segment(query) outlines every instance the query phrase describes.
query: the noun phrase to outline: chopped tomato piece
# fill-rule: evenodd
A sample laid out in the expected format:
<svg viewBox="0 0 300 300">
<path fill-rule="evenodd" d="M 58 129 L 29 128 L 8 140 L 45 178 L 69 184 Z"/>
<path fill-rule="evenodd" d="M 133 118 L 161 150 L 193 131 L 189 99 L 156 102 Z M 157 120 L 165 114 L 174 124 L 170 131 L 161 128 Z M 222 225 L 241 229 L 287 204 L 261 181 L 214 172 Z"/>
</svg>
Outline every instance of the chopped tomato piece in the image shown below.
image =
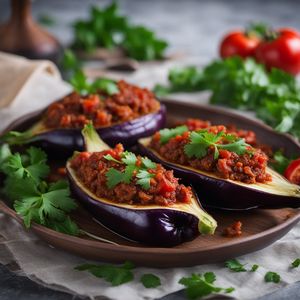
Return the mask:
<svg viewBox="0 0 300 300">
<path fill-rule="evenodd" d="M 291 182 L 295 184 L 296 184 L 300 185 L 300 158 L 294 160 L 289 164 L 284 173 L 284 176 Z"/>
</svg>

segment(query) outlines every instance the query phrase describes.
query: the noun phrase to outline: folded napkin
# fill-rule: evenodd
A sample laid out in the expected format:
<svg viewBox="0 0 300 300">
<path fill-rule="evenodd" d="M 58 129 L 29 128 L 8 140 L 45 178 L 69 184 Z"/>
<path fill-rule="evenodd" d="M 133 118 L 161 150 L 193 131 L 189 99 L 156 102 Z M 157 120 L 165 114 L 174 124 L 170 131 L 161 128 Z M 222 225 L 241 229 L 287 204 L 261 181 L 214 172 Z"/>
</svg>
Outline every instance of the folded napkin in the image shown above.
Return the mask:
<svg viewBox="0 0 300 300">
<path fill-rule="evenodd" d="M 253 264 L 257 264 L 261 267 L 255 272 L 234 273 L 225 268 L 223 264 L 215 264 L 196 266 L 189 268 L 175 268 L 163 269 L 135 268 L 135 281 L 116 287 L 112 287 L 103 280 L 94 277 L 88 273 L 74 270 L 75 266 L 89 262 L 84 259 L 56 249 L 39 240 L 30 230 L 26 230 L 14 220 L 0 212 L 0 263 L 19 266 L 22 274 L 41 284 L 57 290 L 65 291 L 75 295 L 87 296 L 93 299 L 100 296 L 116 300 L 156 299 L 183 288 L 178 282 L 181 277 L 188 276 L 192 273 L 201 273 L 212 271 L 217 275 L 217 285 L 223 287 L 235 287 L 236 291 L 228 295 L 237 299 L 255 299 L 263 295 L 284 287 L 299 280 L 299 269 L 290 269 L 289 266 L 292 260 L 300 256 L 300 224 L 283 238 L 267 248 L 244 256 L 239 258 L 242 263 L 248 263 L 247 269 Z M 10 121 L 28 111 L 43 107 L 55 99 L 63 95 L 69 91 L 69 86 L 61 80 L 58 72 L 55 66 L 48 62 L 33 62 L 6 54 L 0 54 L 0 102 L 2 107 L 0 114 L 2 128 Z M 157 81 L 165 75 L 168 64 L 145 67 L 133 75 L 130 80 L 141 83 L 146 86 L 152 84 L 154 77 Z M 162 285 L 154 289 L 145 289 L 138 280 L 144 273 L 153 273 L 161 278 Z M 283 280 L 278 284 L 264 282 L 264 276 L 267 271 L 278 272 Z M 187 94 L 182 96 L 188 100 L 196 99 Z M 207 101 L 207 97 L 203 97 L 203 102 Z"/>
<path fill-rule="evenodd" d="M 45 107 L 51 102 L 59 98 L 68 93 L 71 89 L 69 85 L 62 80 L 58 69 L 52 62 L 43 60 L 30 60 L 17 56 L 1 52 L 0 53 L 0 109 L 1 129 L 5 128 L 12 120 L 29 112 Z"/>
</svg>

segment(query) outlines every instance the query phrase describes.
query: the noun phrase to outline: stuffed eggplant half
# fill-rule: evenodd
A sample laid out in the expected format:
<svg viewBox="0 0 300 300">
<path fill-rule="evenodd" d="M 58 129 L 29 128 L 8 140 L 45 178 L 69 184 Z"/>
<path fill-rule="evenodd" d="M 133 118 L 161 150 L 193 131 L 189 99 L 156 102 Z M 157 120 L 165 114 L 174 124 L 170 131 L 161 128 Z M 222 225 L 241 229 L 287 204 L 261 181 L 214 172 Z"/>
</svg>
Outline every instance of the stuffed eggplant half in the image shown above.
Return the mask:
<svg viewBox="0 0 300 300">
<path fill-rule="evenodd" d="M 120 143 L 113 148 L 109 148 L 98 136 L 92 125 L 86 125 L 83 131 L 86 151 L 74 153 L 73 157 L 67 161 L 67 172 L 72 193 L 93 216 L 102 224 L 111 230 L 128 239 L 146 244 L 160 246 L 174 246 L 193 239 L 200 234 L 213 234 L 217 225 L 216 221 L 208 213 L 203 210 L 197 197 L 189 186 L 181 185 L 173 175 L 173 171 L 167 170 L 159 164 L 154 163 L 146 157 L 137 156 L 131 152 L 125 151 Z"/>
<path fill-rule="evenodd" d="M 112 146 L 119 142 L 127 146 L 135 144 L 138 138 L 149 136 L 164 126 L 166 113 L 164 105 L 160 104 L 149 90 L 140 88 L 136 86 L 129 84 L 122 80 L 117 82 L 110 81 L 114 85 L 114 89 L 110 89 L 109 92 L 98 89 L 97 93 L 84 95 L 74 92 L 66 96 L 62 99 L 51 104 L 46 110 L 41 113 L 40 120 L 24 133 L 10 132 L 0 139 L 10 144 L 14 144 L 33 143 L 43 148 L 50 153 L 54 151 L 57 154 L 64 154 L 70 156 L 74 150 L 83 150 L 83 142 L 81 134 L 81 130 L 85 124 L 92 122 L 97 131 L 105 142 Z"/>
<path fill-rule="evenodd" d="M 300 207 L 300 187 L 290 183 L 279 174 L 268 167 L 268 157 L 262 150 L 253 147 L 235 133 L 228 133 L 225 126 L 212 126 L 192 131 L 185 125 L 170 129 L 164 129 L 156 133 L 151 137 L 138 140 L 140 152 L 156 162 L 174 170 L 175 175 L 193 184 L 196 190 L 200 188 L 203 199 L 203 205 L 231 209 L 247 209 L 257 207 L 277 208 L 282 207 Z"/>
</svg>

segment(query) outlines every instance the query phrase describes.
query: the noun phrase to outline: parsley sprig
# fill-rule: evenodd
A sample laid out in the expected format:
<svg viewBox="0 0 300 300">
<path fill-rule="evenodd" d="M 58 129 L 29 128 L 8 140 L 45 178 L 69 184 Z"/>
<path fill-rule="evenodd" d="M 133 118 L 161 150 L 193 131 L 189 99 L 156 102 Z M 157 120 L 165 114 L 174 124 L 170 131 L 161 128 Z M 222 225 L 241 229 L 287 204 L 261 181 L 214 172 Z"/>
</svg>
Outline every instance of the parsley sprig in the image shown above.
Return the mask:
<svg viewBox="0 0 300 300">
<path fill-rule="evenodd" d="M 131 152 L 126 151 L 122 153 L 121 160 L 117 160 L 109 154 L 104 156 L 105 159 L 121 164 L 125 165 L 125 169 L 124 172 L 118 170 L 114 168 L 109 169 L 106 174 L 107 182 L 107 186 L 111 189 L 117 185 L 122 182 L 129 184 L 133 178 L 134 173 L 137 179 L 136 183 L 144 189 L 147 190 L 150 188 L 150 181 L 154 176 L 154 174 L 150 173 L 148 169 L 155 169 L 157 165 L 148 158 L 144 157 L 143 156 L 141 165 L 137 167 L 137 158 L 135 154 Z"/>
<path fill-rule="evenodd" d="M 94 6 L 91 7 L 89 19 L 76 21 L 74 25 L 74 41 L 72 47 L 75 49 L 79 49 L 88 52 L 92 52 L 98 47 L 103 47 L 109 49 L 117 47 L 121 47 L 126 53 L 130 57 L 143 61 L 163 58 L 166 49 L 168 45 L 166 41 L 158 38 L 154 32 L 143 26 L 132 25 L 127 18 L 119 13 L 119 7 L 115 1 L 106 7 L 102 8 Z"/>
<path fill-rule="evenodd" d="M 179 280 L 179 283 L 184 285 L 186 288 L 186 294 L 189 299 L 195 299 L 206 296 L 213 293 L 217 293 L 221 292 L 230 293 L 234 291 L 234 287 L 226 288 L 218 287 L 214 285 L 215 280 L 216 282 L 216 277 L 214 273 L 212 272 L 208 272 L 203 275 L 199 274 L 193 274 L 189 277 L 184 277 Z"/>
<path fill-rule="evenodd" d="M 186 155 L 191 158 L 192 157 L 201 158 L 207 155 L 209 147 L 214 147 L 214 159 L 218 159 L 219 155 L 219 150 L 222 149 L 237 153 L 239 155 L 245 154 L 249 150 L 251 146 L 245 142 L 245 140 L 237 137 L 231 134 L 227 134 L 222 131 L 216 134 L 209 132 L 206 130 L 202 130 L 196 131 L 191 132 L 190 137 L 190 142 L 185 146 L 184 150 Z M 224 143 L 220 143 L 223 141 Z"/>
<path fill-rule="evenodd" d="M 78 206 L 71 197 L 68 185 L 66 181 L 58 181 L 50 184 L 45 181 L 51 170 L 47 164 L 47 156 L 41 149 L 33 147 L 28 148 L 24 154 L 16 153 L 12 153 L 7 144 L 3 144 L 0 149 L 0 156 L 1 170 L 6 176 L 3 191 L 13 203 L 14 208 L 18 214 L 22 217 L 26 228 L 30 227 L 33 221 L 58 231 L 76 236 L 79 232 L 77 225 L 71 220 L 69 213 Z"/>
<path fill-rule="evenodd" d="M 104 265 L 84 264 L 76 267 L 75 270 L 82 271 L 87 271 L 91 273 L 93 275 L 99 278 L 102 278 L 113 286 L 118 286 L 125 283 L 132 281 L 134 277 L 132 270 L 134 266 L 131 262 L 127 261 L 122 265 L 121 266 L 111 265 Z"/>
<path fill-rule="evenodd" d="M 76 91 L 82 95 L 93 94 L 98 92 L 102 92 L 107 94 L 108 95 L 113 95 L 118 93 L 119 91 L 118 87 L 115 81 L 107 78 L 98 78 L 92 82 L 90 82 L 82 70 L 78 69 L 74 73 L 72 77 L 70 78 L 70 82 L 74 89 Z"/>
<path fill-rule="evenodd" d="M 159 131 L 160 137 L 160 143 L 162 144 L 166 144 L 170 139 L 175 137 L 179 135 L 181 135 L 185 132 L 188 131 L 188 127 L 186 125 L 182 125 L 174 128 L 166 128 Z"/>
<path fill-rule="evenodd" d="M 193 66 L 189 66 L 181 68 L 174 68 L 169 71 L 169 86 L 157 85 L 154 90 L 157 96 L 163 96 L 169 93 L 180 92 L 190 92 L 207 90 L 211 91 L 210 103 L 234 108 L 254 111 L 256 116 L 280 132 L 288 132 L 299 138 L 300 136 L 300 85 L 296 78 L 281 70 L 273 68 L 269 73 L 263 65 L 256 62 L 252 59 L 242 59 L 238 57 L 231 57 L 226 59 L 213 61 L 203 69 Z"/>
</svg>

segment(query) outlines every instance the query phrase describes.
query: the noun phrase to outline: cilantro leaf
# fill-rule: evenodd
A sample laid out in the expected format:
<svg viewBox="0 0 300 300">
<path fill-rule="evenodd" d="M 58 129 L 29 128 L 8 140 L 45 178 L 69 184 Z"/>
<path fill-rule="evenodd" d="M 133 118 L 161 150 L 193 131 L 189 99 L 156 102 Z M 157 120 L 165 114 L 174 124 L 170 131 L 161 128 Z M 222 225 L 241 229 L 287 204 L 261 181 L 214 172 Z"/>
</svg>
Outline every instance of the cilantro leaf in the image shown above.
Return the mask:
<svg viewBox="0 0 300 300">
<path fill-rule="evenodd" d="M 170 139 L 179 135 L 181 135 L 188 130 L 187 126 L 183 125 L 184 126 L 179 126 L 175 128 L 168 129 L 168 128 L 163 129 L 159 131 L 160 135 L 160 140 L 161 144 L 163 144 L 167 143 Z"/>
<path fill-rule="evenodd" d="M 255 264 L 253 264 L 251 270 L 249 271 L 254 272 L 259 268 L 259 265 Z"/>
<path fill-rule="evenodd" d="M 125 283 L 132 281 L 134 277 L 132 270 L 134 267 L 133 263 L 127 262 L 120 266 L 108 265 L 99 265 L 87 264 L 81 265 L 75 268 L 75 270 L 82 271 L 87 271 L 89 272 L 96 277 L 101 278 L 102 278 L 106 281 L 111 283 L 112 286 L 118 286 Z"/>
<path fill-rule="evenodd" d="M 264 278 L 266 283 L 267 282 L 279 283 L 281 279 L 279 274 L 275 272 L 270 272 L 270 271 L 266 273 Z"/>
<path fill-rule="evenodd" d="M 147 288 L 155 288 L 161 285 L 161 282 L 159 277 L 153 274 L 144 274 L 140 279 L 141 283 Z"/>
<path fill-rule="evenodd" d="M 235 288 L 223 288 L 215 286 L 214 283 L 216 279 L 214 273 L 210 272 L 203 274 L 203 276 L 200 274 L 193 274 L 189 277 L 184 277 L 179 280 L 179 283 L 184 285 L 186 288 L 186 294 L 189 299 L 195 299 L 203 297 L 213 293 L 217 293 L 221 292 L 230 293 L 235 290 L 233 289 Z"/>
<path fill-rule="evenodd" d="M 209 132 L 206 130 L 199 131 L 192 131 L 190 135 L 190 141 L 184 148 L 185 154 L 190 158 L 194 156 L 197 158 L 201 158 L 207 155 L 209 147 L 214 147 L 214 159 L 218 159 L 219 155 L 219 149 L 222 149 L 234 152 L 240 155 L 245 153 L 250 150 L 246 150 L 251 146 L 246 143 L 244 139 L 237 138 L 232 135 L 228 135 L 223 132 L 222 131 L 216 134 Z M 228 143 L 221 144 L 221 139 Z"/>
<path fill-rule="evenodd" d="M 18 153 L 9 156 L 4 164 L 1 168 L 6 175 L 13 176 L 19 178 L 23 178 L 24 176 L 32 178 L 36 182 L 38 183 L 48 175 L 50 170 L 48 165 L 46 163 L 47 156 L 43 151 L 38 148 L 30 147 L 26 152 L 26 154 L 22 156 Z"/>
<path fill-rule="evenodd" d="M 292 268 L 298 268 L 300 265 L 300 258 L 298 258 L 294 260 L 291 264 Z"/>
<path fill-rule="evenodd" d="M 149 158 L 145 157 L 143 157 L 142 160 L 143 166 L 147 169 L 155 169 L 156 167 L 156 163 L 152 162 Z"/>
<path fill-rule="evenodd" d="M 138 178 L 137 183 L 138 184 L 144 189 L 147 190 L 150 188 L 150 181 L 155 175 L 150 173 L 146 170 L 139 170 L 136 176 Z"/>
<path fill-rule="evenodd" d="M 128 165 L 135 165 L 137 161 L 137 158 L 135 154 L 131 152 L 125 151 L 122 156 L 122 162 Z"/>
<path fill-rule="evenodd" d="M 242 264 L 236 259 L 232 259 L 227 261 L 226 260 L 225 265 L 226 267 L 235 272 L 245 272 L 247 271 L 244 266 L 247 264 Z"/>
<path fill-rule="evenodd" d="M 96 92 L 97 91 L 103 92 L 109 95 L 119 94 L 119 89 L 115 81 L 107 78 L 98 78 L 93 82 L 91 86 L 91 90 Z"/>
<path fill-rule="evenodd" d="M 108 155 L 103 156 L 106 160 L 111 161 L 113 161 L 117 163 L 123 163 L 121 161 L 117 160 L 110 155 L 111 154 L 106 154 Z"/>
<path fill-rule="evenodd" d="M 120 183 L 124 181 L 125 178 L 124 173 L 123 173 L 120 171 L 113 168 L 111 168 L 106 172 L 107 184 L 108 188 L 112 189 L 113 188 Z"/>
</svg>

